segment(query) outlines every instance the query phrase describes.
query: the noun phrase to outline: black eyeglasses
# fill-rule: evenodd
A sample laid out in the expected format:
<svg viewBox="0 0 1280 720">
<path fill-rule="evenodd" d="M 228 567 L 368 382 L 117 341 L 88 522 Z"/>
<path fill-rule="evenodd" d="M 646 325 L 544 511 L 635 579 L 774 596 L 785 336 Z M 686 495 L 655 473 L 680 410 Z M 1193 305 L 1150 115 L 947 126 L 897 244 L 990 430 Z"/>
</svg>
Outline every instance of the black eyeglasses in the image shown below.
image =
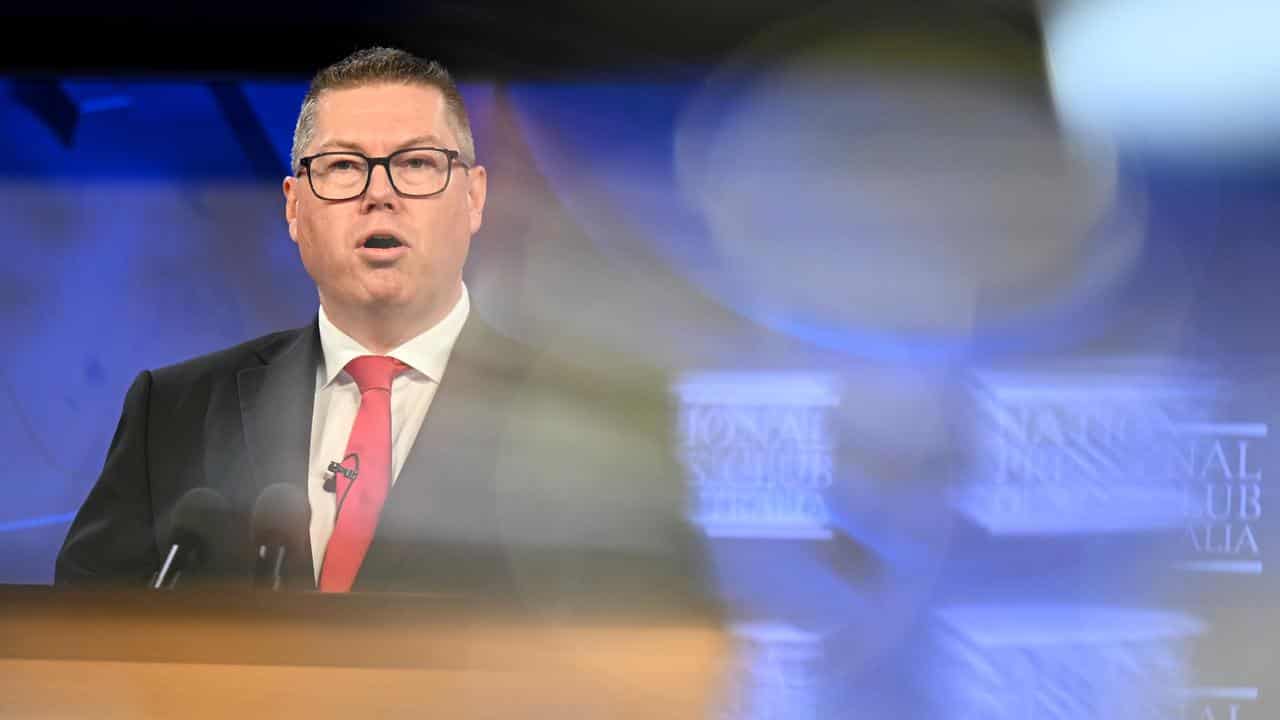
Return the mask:
<svg viewBox="0 0 1280 720">
<path fill-rule="evenodd" d="M 373 168 L 380 165 L 386 169 L 391 186 L 399 195 L 417 198 L 428 197 L 441 193 L 448 187 L 454 162 L 468 170 L 469 165 L 461 161 L 459 151 L 432 147 L 414 147 L 400 150 L 383 157 L 369 157 L 361 153 L 347 151 L 325 152 L 299 159 L 299 164 L 306 170 L 311 188 L 318 198 L 333 201 L 348 200 L 364 194 L 370 182 Z"/>
</svg>

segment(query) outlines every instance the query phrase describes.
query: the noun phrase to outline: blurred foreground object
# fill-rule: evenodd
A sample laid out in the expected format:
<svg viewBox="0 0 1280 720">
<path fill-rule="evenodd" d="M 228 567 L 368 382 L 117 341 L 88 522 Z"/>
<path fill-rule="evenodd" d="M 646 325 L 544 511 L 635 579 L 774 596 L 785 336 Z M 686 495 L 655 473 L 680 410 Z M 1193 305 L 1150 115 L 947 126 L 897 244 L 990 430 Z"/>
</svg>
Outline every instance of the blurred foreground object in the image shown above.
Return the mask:
<svg viewBox="0 0 1280 720">
<path fill-rule="evenodd" d="M 914 362 L 965 357 L 977 346 L 1002 347 L 1043 333 L 1046 324 L 1073 318 L 1125 281 L 1143 248 L 1142 202 L 1123 184 L 1112 148 L 1104 143 L 1081 145 L 1061 135 L 1048 94 L 1038 46 L 1027 34 L 973 13 L 921 18 L 904 11 L 901 17 L 866 18 L 820 15 L 778 30 L 723 66 L 700 88 L 680 118 L 674 141 L 676 176 L 685 200 L 704 222 L 712 257 L 701 283 L 714 297 L 767 327 L 856 357 Z"/>
<path fill-rule="evenodd" d="M 1264 156 L 1273 159 L 1280 155 L 1280 46 L 1274 38 L 1280 23 L 1280 5 L 1272 0 L 1243 0 L 1226 4 L 1207 0 L 1165 0 L 1156 4 L 1139 0 L 1110 0 L 1106 2 L 1061 2 L 1054 4 L 1044 17 L 1046 50 L 1055 101 L 1065 124 L 1074 132 L 1094 136 L 1105 135 L 1130 148 L 1169 157 L 1236 162 Z"/>
</svg>

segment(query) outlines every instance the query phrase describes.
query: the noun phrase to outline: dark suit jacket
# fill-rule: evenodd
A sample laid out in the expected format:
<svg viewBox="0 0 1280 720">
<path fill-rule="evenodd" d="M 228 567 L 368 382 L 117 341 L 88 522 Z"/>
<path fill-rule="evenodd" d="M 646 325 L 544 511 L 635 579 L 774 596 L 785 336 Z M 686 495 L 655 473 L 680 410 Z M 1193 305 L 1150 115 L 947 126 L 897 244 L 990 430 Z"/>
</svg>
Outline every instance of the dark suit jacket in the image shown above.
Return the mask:
<svg viewBox="0 0 1280 720">
<path fill-rule="evenodd" d="M 387 501 L 377 531 L 354 586 L 356 591 L 409 591 L 456 593 L 543 604 L 580 601 L 630 604 L 705 601 L 701 550 L 683 519 L 684 487 L 671 452 L 666 394 L 659 378 L 555 359 L 500 336 L 472 315 L 457 341 L 431 409 Z M 233 583 L 246 582 L 251 572 L 250 512 L 260 492 L 273 482 L 295 482 L 305 494 L 316 368 L 323 357 L 316 322 L 305 327 L 265 336 L 233 348 L 139 375 L 131 387 L 102 472 L 72 524 L 56 562 L 55 584 L 144 584 L 161 562 L 176 502 L 190 489 L 207 486 L 223 494 L 234 508 L 217 540 L 206 577 Z M 294 588 L 314 588 L 311 557 L 291 564 Z"/>
</svg>

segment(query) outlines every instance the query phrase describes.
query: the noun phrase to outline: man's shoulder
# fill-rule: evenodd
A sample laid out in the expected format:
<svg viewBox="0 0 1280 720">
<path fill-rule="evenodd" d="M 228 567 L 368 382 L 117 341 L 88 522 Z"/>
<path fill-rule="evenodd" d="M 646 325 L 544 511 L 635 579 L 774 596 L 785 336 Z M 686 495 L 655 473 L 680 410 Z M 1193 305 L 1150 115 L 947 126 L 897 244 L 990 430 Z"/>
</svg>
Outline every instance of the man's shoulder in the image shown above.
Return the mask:
<svg viewBox="0 0 1280 720">
<path fill-rule="evenodd" d="M 184 384 L 200 379 L 226 375 L 234 375 L 244 369 L 263 366 L 299 342 L 305 341 L 316 332 L 314 323 L 305 326 L 268 333 L 235 345 L 190 358 L 182 361 L 153 369 L 150 374 L 159 382 Z"/>
</svg>

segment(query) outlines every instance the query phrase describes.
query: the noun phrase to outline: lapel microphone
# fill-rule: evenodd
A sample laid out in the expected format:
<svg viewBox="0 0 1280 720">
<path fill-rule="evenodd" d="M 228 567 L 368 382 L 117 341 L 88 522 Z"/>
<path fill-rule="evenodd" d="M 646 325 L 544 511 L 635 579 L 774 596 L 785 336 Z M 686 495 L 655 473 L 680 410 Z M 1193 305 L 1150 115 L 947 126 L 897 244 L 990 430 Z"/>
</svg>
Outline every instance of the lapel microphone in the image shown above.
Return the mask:
<svg viewBox="0 0 1280 720">
<path fill-rule="evenodd" d="M 328 475 L 325 479 L 323 486 L 323 490 L 330 493 L 336 493 L 336 475 L 341 474 L 353 483 L 356 479 L 359 473 L 359 455 L 354 453 L 346 456 L 342 462 L 354 458 L 354 469 L 348 468 L 340 462 L 335 461 L 331 461 L 327 468 Z"/>
</svg>

